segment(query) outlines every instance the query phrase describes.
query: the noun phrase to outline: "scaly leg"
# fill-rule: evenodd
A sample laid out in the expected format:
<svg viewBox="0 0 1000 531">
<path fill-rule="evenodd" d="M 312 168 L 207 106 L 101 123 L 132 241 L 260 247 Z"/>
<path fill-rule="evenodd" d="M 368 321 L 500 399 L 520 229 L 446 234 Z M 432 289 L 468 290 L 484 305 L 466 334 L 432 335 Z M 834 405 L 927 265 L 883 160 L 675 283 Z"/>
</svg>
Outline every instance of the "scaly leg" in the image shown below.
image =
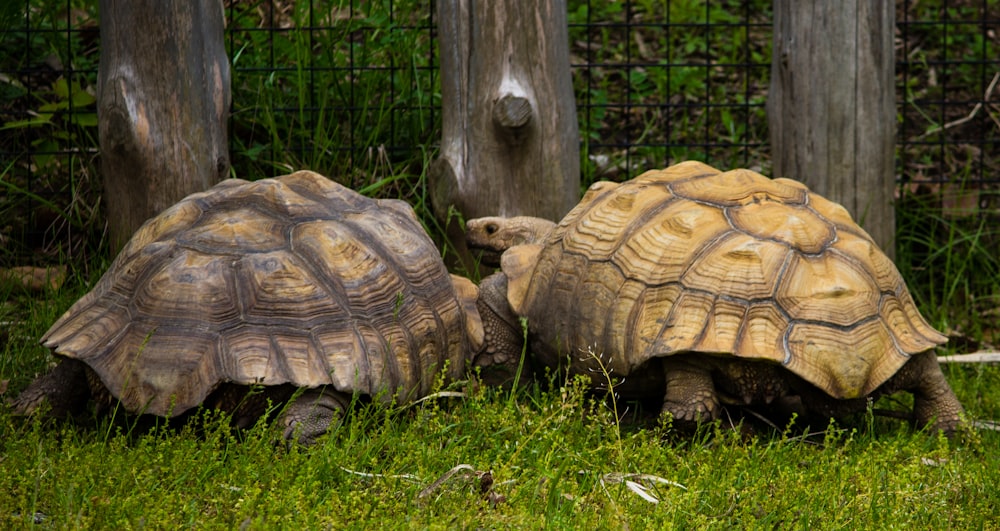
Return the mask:
<svg viewBox="0 0 1000 531">
<path fill-rule="evenodd" d="M 948 434 L 954 433 L 963 423 L 964 409 L 947 382 L 932 350 L 915 355 L 891 378 L 876 391 L 877 395 L 889 394 L 901 390 L 910 391 L 914 397 L 914 417 L 919 426 L 927 425 L 934 421 L 934 426 Z"/>
<path fill-rule="evenodd" d="M 34 413 L 44 404 L 48 404 L 48 417 L 63 418 L 69 415 L 75 415 L 83 410 L 90 396 L 90 391 L 87 376 L 88 369 L 84 363 L 74 359 L 63 359 L 58 365 L 49 372 L 35 379 L 12 403 L 14 413 L 18 415 L 30 415 Z"/>
<path fill-rule="evenodd" d="M 709 422 L 719 417 L 720 405 L 709 367 L 693 364 L 678 357 L 664 357 L 662 361 L 665 373 L 666 387 L 662 412 L 671 414 L 675 423 L 679 422 L 682 427 L 691 427 L 700 422 Z"/>
</svg>

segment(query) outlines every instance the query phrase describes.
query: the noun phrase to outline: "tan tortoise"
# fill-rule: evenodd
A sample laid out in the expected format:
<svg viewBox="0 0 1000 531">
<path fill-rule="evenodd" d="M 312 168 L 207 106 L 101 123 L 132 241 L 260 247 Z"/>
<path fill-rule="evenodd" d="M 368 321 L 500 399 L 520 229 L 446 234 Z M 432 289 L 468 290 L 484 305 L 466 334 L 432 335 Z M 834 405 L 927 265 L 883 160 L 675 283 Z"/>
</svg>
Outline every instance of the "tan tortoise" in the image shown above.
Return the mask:
<svg viewBox="0 0 1000 531">
<path fill-rule="evenodd" d="M 469 280 L 449 275 L 439 253 L 407 204 L 401 201 L 368 199 L 315 173 L 304 171 L 254 182 L 229 179 L 207 191 L 187 197 L 140 228 L 90 293 L 81 298 L 50 328 L 41 341 L 63 360 L 49 373 L 38 378 L 14 401 L 15 412 L 30 413 L 46 402 L 52 414 L 63 415 L 82 406 L 92 394 L 99 405 L 110 406 L 116 398 L 128 412 L 174 417 L 200 404 L 230 411 L 237 426 L 251 424 L 266 410 L 268 400 L 280 406 L 304 388 L 279 417 L 286 437 L 311 442 L 341 415 L 352 393 L 403 401 L 425 396 L 443 370 L 452 378 L 464 374 L 468 358 L 481 347 L 482 332 L 475 307 L 477 290 Z M 247 394 L 249 386 L 261 386 L 261 392 Z"/>
<path fill-rule="evenodd" d="M 493 379 L 507 377 L 520 356 L 522 338 L 517 317 L 526 317 L 533 359 L 549 367 L 568 366 L 571 372 L 624 377 L 623 393 L 663 396 L 663 410 L 682 425 L 719 418 L 721 404 L 763 404 L 794 395 L 811 412 L 835 417 L 865 409 L 869 399 L 902 390 L 914 393 L 914 419 L 952 433 L 959 425 L 964 412 L 941 371 L 931 349 L 947 340 L 922 318 L 895 266 L 843 208 L 790 179 L 770 179 L 743 168 L 723 173 L 702 163 L 686 162 L 658 171 L 649 171 L 626 183 L 594 183 L 578 205 L 557 225 L 537 218 L 481 218 L 467 223 L 469 247 L 484 250 L 484 260 L 499 260 L 502 271 L 482 281 L 480 310 L 489 351 L 479 364 L 493 366 Z"/>
</svg>

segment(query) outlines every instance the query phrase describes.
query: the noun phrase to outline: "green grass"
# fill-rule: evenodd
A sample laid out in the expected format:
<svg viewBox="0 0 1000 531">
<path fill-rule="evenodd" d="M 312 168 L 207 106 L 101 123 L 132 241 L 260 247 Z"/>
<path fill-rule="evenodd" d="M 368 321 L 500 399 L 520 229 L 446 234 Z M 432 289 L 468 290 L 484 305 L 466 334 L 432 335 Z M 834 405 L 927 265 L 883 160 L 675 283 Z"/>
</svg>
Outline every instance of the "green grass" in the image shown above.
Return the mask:
<svg viewBox="0 0 1000 531">
<path fill-rule="evenodd" d="M 709 427 L 694 437 L 677 435 L 631 406 L 588 395 L 572 381 L 546 390 L 529 385 L 513 393 L 469 388 L 467 398 L 438 398 L 407 408 L 361 407 L 316 448 L 286 450 L 266 424 L 238 433 L 210 412 L 183 427 L 141 427 L 129 420 L 100 418 L 77 425 L 14 418 L 0 405 L 0 528 L 97 528 L 342 528 L 822 528 L 979 529 L 1000 522 L 1000 434 L 985 430 L 949 441 L 886 418 L 863 415 L 829 426 L 773 430 L 757 425 L 751 435 Z M 327 24 L 331 29 L 313 33 L 241 31 L 259 26 L 267 2 L 237 2 L 232 21 L 234 174 L 254 179 L 308 166 L 374 196 L 404 198 L 416 207 L 429 231 L 444 240 L 426 202 L 425 173 L 440 135 L 439 95 L 426 33 L 407 28 L 427 22 L 424 2 L 396 0 L 391 13 L 383 2 L 352 2 L 317 2 L 317 11 L 338 15 L 321 21 L 294 3 L 277 2 L 277 18 L 294 28 Z M 642 108 L 630 116 L 599 105 L 580 115 L 583 139 L 676 143 L 624 149 L 584 145 L 584 180 L 625 177 L 624 162 L 643 168 L 692 157 L 723 165 L 768 166 L 766 150 L 739 147 L 766 140 L 766 122 L 760 104 L 766 89 L 767 68 L 737 78 L 707 63 L 769 62 L 770 36 L 763 28 L 706 29 L 697 24 L 731 22 L 739 3 L 670 2 L 633 1 L 632 21 L 672 20 L 696 25 L 670 34 L 653 27 L 636 27 L 630 37 L 614 27 L 571 28 L 574 58 L 611 64 L 651 57 L 651 65 L 625 70 L 608 67 L 573 74 L 579 103 L 658 103 L 670 92 L 674 108 Z M 47 120 L 11 125 L 0 140 L 24 147 L 24 154 L 0 167 L 0 229 L 22 248 L 5 247 L 1 257 L 67 263 L 71 278 L 59 292 L 30 295 L 0 286 L 0 385 L 6 398 L 21 390 L 51 360 L 36 338 L 97 279 L 110 262 L 101 242 L 100 188 L 92 103 L 75 93 L 95 87 L 96 49 L 86 34 L 34 33 L 26 56 L 0 55 L 0 59 L 37 64 L 50 53 L 79 70 L 72 80 L 41 79 L 28 104 L 17 83 L 0 83 L 0 111 L 21 104 Z M 923 312 L 937 327 L 953 332 L 952 350 L 963 352 L 1000 344 L 1000 268 L 995 189 L 964 185 L 972 169 L 996 163 L 962 147 L 944 154 L 961 189 L 975 190 L 986 209 L 959 212 L 942 208 L 940 190 L 906 188 L 899 203 L 897 262 Z M 964 26 L 946 35 L 914 34 L 914 61 L 926 61 L 902 87 L 912 98 L 943 99 L 983 77 L 977 66 L 955 65 L 947 86 L 928 82 L 946 46 L 951 60 L 995 47 Z M 973 419 L 1000 419 L 1000 368 L 989 365 L 948 365 L 945 374 Z M 571 1 L 570 22 L 626 20 L 621 2 L 592 2 L 592 13 Z M 904 177 L 917 174 L 940 154 L 938 146 L 905 149 Z M 39 28 L 59 28 L 62 2 L 38 2 L 32 19 Z M 915 103 L 902 110 L 922 133 L 956 117 L 932 115 Z M 620 481 L 622 474 L 649 488 L 652 504 Z M 915 20 L 937 17 L 933 3 L 921 3 Z M 767 2 L 753 2 L 754 21 L 767 21 Z M 352 53 L 355 63 L 386 67 L 378 71 L 349 70 Z M 480 476 L 489 470 L 494 485 L 484 498 Z M 905 408 L 904 398 L 879 402 L 879 408 Z M 19 36 L 5 33 L 6 50 L 19 49 Z M 96 13 L 93 1 L 73 1 L 84 12 Z M 732 106 L 686 107 L 706 100 Z M 469 466 L 437 483 L 459 464 Z M 42 238 L 45 252 L 26 240 Z M 273 61 L 278 71 L 257 71 Z M 64 152 L 39 155 L 38 147 Z M 708 138 L 720 146 L 697 146 Z"/>
<path fill-rule="evenodd" d="M 616 422 L 609 404 L 585 393 L 581 385 L 572 382 L 548 392 L 530 386 L 511 398 L 497 389 L 467 389 L 467 398 L 441 398 L 393 411 L 381 406 L 359 406 L 343 425 L 314 448 L 288 448 L 276 443 L 277 431 L 263 424 L 235 433 L 221 416 L 206 412 L 183 426 L 133 429 L 130 421 L 112 423 L 105 417 L 79 426 L 15 418 L 0 410 L 0 525 L 6 528 L 30 527 L 33 518 L 50 528 L 273 528 L 692 528 L 980 528 L 1000 518 L 998 433 L 980 433 L 953 441 L 911 429 L 895 421 L 865 416 L 806 434 L 793 427 L 781 433 L 762 430 L 753 435 L 710 427 L 693 437 L 674 435 L 669 428 L 647 420 Z M 961 369 L 950 374 L 960 397 L 977 412 L 977 395 L 995 411 L 1000 395 L 996 371 Z M 622 475 L 644 488 L 645 499 L 621 482 Z M 489 471 L 493 484 L 484 496 L 480 475 Z M 37 350 L 26 340 L 19 348 Z M 467 466 L 447 478 L 450 469 Z"/>
<path fill-rule="evenodd" d="M 432 84 L 429 62 L 433 56 L 428 32 L 403 28 L 426 22 L 427 7 L 415 1 L 395 1 L 391 8 L 384 2 L 366 3 L 351 10 L 351 2 L 321 2 L 310 12 L 306 2 L 290 3 L 277 16 L 281 25 L 293 28 L 324 26 L 320 31 L 257 31 L 267 4 L 255 9 L 256 2 L 239 2 L 231 12 L 228 46 L 233 62 L 233 166 L 235 175 L 270 176 L 305 167 L 333 176 L 357 189 L 383 177 L 390 162 L 418 175 L 423 167 L 419 146 L 434 143 L 436 131 L 430 121 L 430 108 L 437 93 Z M 401 145 L 407 149 L 386 154 Z"/>
</svg>

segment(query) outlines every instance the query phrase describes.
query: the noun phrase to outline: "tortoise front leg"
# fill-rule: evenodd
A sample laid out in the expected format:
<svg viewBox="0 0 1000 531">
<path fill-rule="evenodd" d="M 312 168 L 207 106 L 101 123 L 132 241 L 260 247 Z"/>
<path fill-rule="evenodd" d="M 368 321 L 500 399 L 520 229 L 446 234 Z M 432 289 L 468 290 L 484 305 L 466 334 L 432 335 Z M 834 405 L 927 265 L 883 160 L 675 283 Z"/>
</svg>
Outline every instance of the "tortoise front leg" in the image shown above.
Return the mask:
<svg viewBox="0 0 1000 531">
<path fill-rule="evenodd" d="M 12 403 L 13 410 L 16 415 L 32 415 L 44 404 L 48 405 L 47 413 L 50 417 L 63 418 L 76 415 L 83 411 L 90 396 L 90 387 L 88 381 L 88 367 L 81 361 L 66 358 L 59 362 L 55 368 L 33 381 Z"/>
<path fill-rule="evenodd" d="M 892 377 L 876 390 L 876 397 L 902 390 L 911 392 L 914 397 L 914 418 L 918 425 L 922 426 L 930 424 L 949 435 L 959 429 L 964 421 L 964 409 L 947 382 L 932 351 L 926 351 L 915 355 Z"/>
<path fill-rule="evenodd" d="M 507 277 L 502 273 L 496 273 L 483 280 L 479 286 L 479 296 L 477 306 L 484 329 L 484 344 L 481 352 L 476 353 L 473 363 L 473 367 L 479 367 L 481 380 L 487 385 L 508 387 L 513 385 L 519 366 L 522 362 L 522 379 L 531 374 L 530 359 L 521 360 L 524 343 L 520 322 L 507 301 Z"/>
<path fill-rule="evenodd" d="M 719 417 L 720 411 L 720 404 L 709 367 L 691 363 L 680 357 L 668 357 L 661 358 L 665 376 L 666 384 L 662 413 L 671 415 L 674 421 L 682 427 L 692 427 L 700 422 L 709 422 Z"/>
<path fill-rule="evenodd" d="M 296 441 L 304 445 L 312 445 L 318 437 L 326 433 L 337 419 L 343 416 L 350 402 L 350 395 L 323 387 L 324 388 L 308 389 L 303 392 L 287 405 L 279 418 L 279 422 L 284 426 L 283 436 L 286 441 Z"/>
</svg>

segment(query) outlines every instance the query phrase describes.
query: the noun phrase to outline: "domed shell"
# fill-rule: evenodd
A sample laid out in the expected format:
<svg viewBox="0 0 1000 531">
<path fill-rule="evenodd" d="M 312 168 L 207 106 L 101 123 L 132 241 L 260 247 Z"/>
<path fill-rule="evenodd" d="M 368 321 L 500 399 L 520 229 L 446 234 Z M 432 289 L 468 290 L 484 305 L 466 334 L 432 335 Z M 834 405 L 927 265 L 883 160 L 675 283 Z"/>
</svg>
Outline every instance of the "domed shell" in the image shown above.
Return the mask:
<svg viewBox="0 0 1000 531">
<path fill-rule="evenodd" d="M 541 357 L 550 365 L 571 354 L 581 370 L 596 362 L 586 351 L 602 354 L 605 366 L 618 374 L 628 374 L 652 358 L 687 351 L 777 362 L 836 398 L 864 397 L 895 373 L 911 356 L 946 341 L 920 315 L 895 266 L 842 207 L 815 194 L 794 180 L 768 178 L 746 169 L 722 172 L 698 162 L 688 162 L 648 173 L 624 183 L 597 182 L 541 245 L 517 246 L 503 256 L 502 267 L 508 278 L 508 297 L 515 312 L 528 318 Z"/>
<path fill-rule="evenodd" d="M 475 287 L 463 279 L 453 280 L 410 207 L 401 201 L 369 199 L 312 172 L 302 171 L 286 176 L 252 182 L 229 179 L 207 191 L 189 196 L 140 227 L 93 290 L 71 307 L 48 331 L 41 341 L 60 355 L 85 361 L 128 410 L 165 416 L 179 414 L 201 402 L 220 383 L 275 385 L 288 383 L 300 387 L 333 386 L 336 390 L 404 400 L 427 394 L 442 368 L 458 378 L 475 337 L 467 334 L 467 310 L 474 307 Z"/>
</svg>

